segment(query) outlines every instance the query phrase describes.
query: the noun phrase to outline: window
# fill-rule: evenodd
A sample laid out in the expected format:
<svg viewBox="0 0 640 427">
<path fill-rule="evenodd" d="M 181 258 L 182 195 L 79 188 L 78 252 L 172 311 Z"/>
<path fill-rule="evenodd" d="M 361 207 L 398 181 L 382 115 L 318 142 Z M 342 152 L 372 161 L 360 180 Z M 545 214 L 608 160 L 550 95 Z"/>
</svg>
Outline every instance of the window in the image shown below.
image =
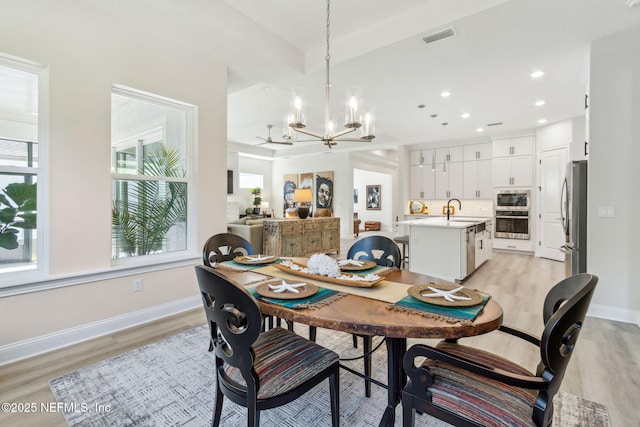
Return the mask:
<svg viewBox="0 0 640 427">
<path fill-rule="evenodd" d="M 190 211 L 189 207 L 190 173 L 189 153 L 193 142 L 192 124 L 194 107 L 174 101 L 122 88 L 114 88 L 112 92 L 112 127 L 111 148 L 112 194 L 112 259 L 119 259 L 185 251 L 189 248 Z"/>
<path fill-rule="evenodd" d="M 246 173 L 239 173 L 239 188 L 248 189 L 258 187 L 263 189 L 263 175 Z"/>
<path fill-rule="evenodd" d="M 38 215 L 37 207 L 42 196 L 39 186 L 42 163 L 39 143 L 41 120 L 43 113 L 39 108 L 44 91 L 45 69 L 27 63 L 0 56 L 0 283 L 15 284 L 21 277 L 42 271 L 44 241 L 41 224 L 43 220 L 42 214 Z"/>
</svg>

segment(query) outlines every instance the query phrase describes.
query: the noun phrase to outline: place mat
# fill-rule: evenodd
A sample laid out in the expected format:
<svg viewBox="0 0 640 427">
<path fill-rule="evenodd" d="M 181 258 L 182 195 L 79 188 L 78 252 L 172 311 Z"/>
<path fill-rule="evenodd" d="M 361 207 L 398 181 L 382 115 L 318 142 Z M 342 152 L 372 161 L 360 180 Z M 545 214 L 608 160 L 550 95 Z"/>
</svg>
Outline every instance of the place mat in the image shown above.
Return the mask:
<svg viewBox="0 0 640 427">
<path fill-rule="evenodd" d="M 327 305 L 347 295 L 346 294 L 335 290 L 318 287 L 316 294 L 300 299 L 289 299 L 269 298 L 261 296 L 257 291 L 257 286 L 252 288 L 247 289 L 256 299 L 275 304 L 292 309 L 316 309 Z"/>
<path fill-rule="evenodd" d="M 375 261 L 367 260 L 351 260 L 360 263 L 363 265 L 348 264 L 340 265 L 340 261 L 347 261 L 345 260 L 339 260 L 338 262 L 341 271 L 360 271 L 372 269 L 376 267 L 377 265 Z"/>
<path fill-rule="evenodd" d="M 278 264 L 273 267 L 290 274 L 303 277 L 310 279 L 320 280 L 326 283 L 331 283 L 353 287 L 371 287 L 384 279 L 380 276 L 378 279 L 369 281 L 363 280 L 355 280 L 335 278 L 313 274 L 293 269 L 282 264 Z M 344 273 L 345 276 L 362 276 L 360 275 L 353 275 Z M 294 263 L 296 264 L 305 267 L 304 265 Z"/>
<path fill-rule="evenodd" d="M 409 295 L 423 302 L 435 305 L 453 307 L 475 306 L 482 303 L 482 295 L 476 291 L 457 285 L 429 283 L 425 284 L 413 286 L 407 291 Z M 451 291 L 459 288 L 463 288 L 453 294 L 453 296 L 457 296 L 471 298 L 467 300 L 457 300 L 449 301 L 442 297 L 432 297 L 424 296 L 423 293 L 430 294 L 436 293 L 431 288 L 441 291 Z"/>
<path fill-rule="evenodd" d="M 472 326 L 474 321 L 478 315 L 483 309 L 491 297 L 488 295 L 482 295 L 482 302 L 478 305 L 463 307 L 450 307 L 435 305 L 423 302 L 409 295 L 394 304 L 388 306 L 385 308 L 392 310 L 406 312 L 445 321 L 448 323 L 460 323 Z"/>
<path fill-rule="evenodd" d="M 396 303 L 406 296 L 409 285 L 402 283 L 394 282 L 384 279 L 372 287 L 359 287 L 345 286 L 324 281 L 320 279 L 321 275 L 314 278 L 305 279 L 305 282 L 313 283 L 321 287 L 331 289 L 350 294 L 369 298 L 390 303 Z M 299 280 L 299 277 L 282 270 L 278 269 L 272 264 L 254 270 L 257 272 L 273 277 L 282 278 L 290 280 Z"/>
<path fill-rule="evenodd" d="M 288 299 L 286 300 L 307 298 L 318 292 L 318 287 L 314 284 L 303 282 L 304 286 L 293 288 L 298 291 L 297 293 L 289 291 L 277 292 L 270 286 L 281 286 L 284 279 L 275 279 L 264 283 L 262 283 L 256 287 L 256 292 L 263 297 L 281 299 Z M 296 285 L 301 284 L 300 282 L 294 283 L 292 282 L 288 285 Z"/>
<path fill-rule="evenodd" d="M 269 264 L 278 260 L 278 257 L 274 256 L 270 256 L 258 254 L 258 255 L 239 256 L 233 259 L 234 262 L 245 265 L 252 265 Z"/>
<path fill-rule="evenodd" d="M 220 266 L 238 271 L 242 271 L 253 270 L 257 268 L 264 267 L 264 266 L 281 262 L 280 258 L 275 260 L 276 261 L 272 261 L 265 263 L 241 263 L 234 260 L 224 261 L 217 264 Z"/>
</svg>

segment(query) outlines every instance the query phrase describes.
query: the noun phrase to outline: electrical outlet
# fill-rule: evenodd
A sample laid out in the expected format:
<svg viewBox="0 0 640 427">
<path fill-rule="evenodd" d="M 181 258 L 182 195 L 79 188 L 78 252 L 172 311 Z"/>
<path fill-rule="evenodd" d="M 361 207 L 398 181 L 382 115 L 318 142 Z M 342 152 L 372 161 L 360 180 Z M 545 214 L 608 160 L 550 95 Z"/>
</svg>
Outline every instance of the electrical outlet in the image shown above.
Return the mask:
<svg viewBox="0 0 640 427">
<path fill-rule="evenodd" d="M 599 206 L 598 211 L 598 215 L 599 217 L 603 217 L 610 218 L 615 217 L 615 207 L 609 206 Z"/>
<path fill-rule="evenodd" d="M 142 291 L 142 279 L 134 279 L 133 282 L 133 291 L 136 292 Z"/>
</svg>

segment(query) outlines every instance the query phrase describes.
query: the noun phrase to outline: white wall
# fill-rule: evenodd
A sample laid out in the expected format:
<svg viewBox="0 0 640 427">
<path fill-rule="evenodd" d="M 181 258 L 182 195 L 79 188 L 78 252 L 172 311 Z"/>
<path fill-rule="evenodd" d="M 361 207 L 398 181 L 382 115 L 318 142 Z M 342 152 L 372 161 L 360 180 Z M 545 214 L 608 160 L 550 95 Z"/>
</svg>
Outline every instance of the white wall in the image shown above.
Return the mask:
<svg viewBox="0 0 640 427">
<path fill-rule="evenodd" d="M 589 128 L 588 238 L 587 270 L 600 277 L 592 307 L 592 314 L 640 324 L 640 288 L 635 269 L 640 259 L 640 230 L 638 223 L 640 208 L 640 168 L 638 164 L 640 157 L 640 121 L 637 116 L 640 109 L 640 32 L 634 32 L 595 42 L 591 45 Z M 597 215 L 600 206 L 615 207 L 615 218 L 602 218 Z"/>
<path fill-rule="evenodd" d="M 111 270 L 111 181 L 110 168 L 111 86 L 115 83 L 178 100 L 198 106 L 197 154 L 194 169 L 198 193 L 197 208 L 197 242 L 193 249 L 193 264 L 197 263 L 199 250 L 208 236 L 225 230 L 225 213 L 223 208 L 226 197 L 226 178 L 226 67 L 212 59 L 168 41 L 150 37 L 133 26 L 123 24 L 105 15 L 97 14 L 82 2 L 38 0 L 24 2 L 3 2 L 0 32 L 0 52 L 33 61 L 49 68 L 50 94 L 49 140 L 41 140 L 50 147 L 49 179 L 44 184 L 49 196 L 49 237 L 50 273 L 52 277 L 75 276 L 77 284 L 61 288 L 0 298 L 0 347 L 87 324 L 101 324 L 107 319 L 128 315 L 197 295 L 197 286 L 192 266 L 177 267 L 158 272 L 137 273 L 134 277 L 143 279 L 143 291 L 133 294 L 131 275 L 86 283 L 82 277 L 83 273 Z"/>
<path fill-rule="evenodd" d="M 353 169 L 354 185 L 354 189 L 358 189 L 358 203 L 354 205 L 354 212 L 358 212 L 358 218 L 362 221 L 361 228 L 364 228 L 364 221 L 377 221 L 381 222 L 381 231 L 394 231 L 395 228 L 393 214 L 393 197 L 395 190 L 393 187 L 393 177 L 388 174 L 363 170 L 359 169 Z M 381 185 L 381 201 L 380 210 L 366 210 L 367 195 L 366 185 Z"/>
</svg>

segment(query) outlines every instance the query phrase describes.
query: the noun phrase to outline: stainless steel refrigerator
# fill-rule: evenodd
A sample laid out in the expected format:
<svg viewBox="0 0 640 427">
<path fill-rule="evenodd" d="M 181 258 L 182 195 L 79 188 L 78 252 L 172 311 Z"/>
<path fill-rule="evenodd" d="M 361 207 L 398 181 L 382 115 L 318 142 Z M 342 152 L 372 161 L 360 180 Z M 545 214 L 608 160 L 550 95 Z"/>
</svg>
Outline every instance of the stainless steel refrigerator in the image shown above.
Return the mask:
<svg viewBox="0 0 640 427">
<path fill-rule="evenodd" d="M 566 242 L 561 249 L 566 255 L 566 268 L 567 276 L 586 272 L 587 266 L 587 172 L 588 161 L 584 160 L 579 161 L 572 161 L 567 164 L 566 173 L 561 192 L 561 210 L 562 224 L 565 232 Z"/>
</svg>

